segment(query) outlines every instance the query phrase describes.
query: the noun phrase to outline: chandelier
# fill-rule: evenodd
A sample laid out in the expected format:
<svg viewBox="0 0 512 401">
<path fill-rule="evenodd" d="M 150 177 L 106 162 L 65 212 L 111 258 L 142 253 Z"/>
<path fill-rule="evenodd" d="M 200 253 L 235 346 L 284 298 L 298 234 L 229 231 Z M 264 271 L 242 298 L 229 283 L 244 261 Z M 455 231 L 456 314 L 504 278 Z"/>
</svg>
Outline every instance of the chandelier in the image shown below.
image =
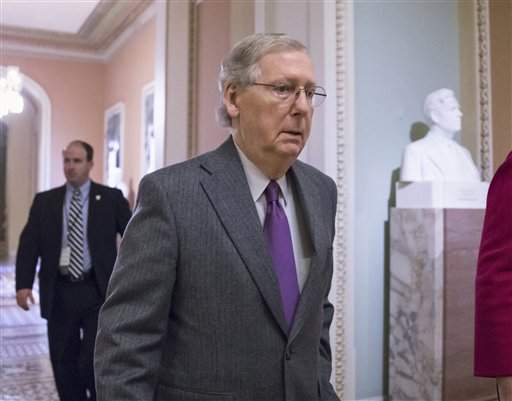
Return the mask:
<svg viewBox="0 0 512 401">
<path fill-rule="evenodd" d="M 20 93 L 22 86 L 22 79 L 18 67 L 12 66 L 5 67 L 0 65 L 0 119 L 10 113 L 22 113 L 24 106 L 24 100 Z"/>
</svg>

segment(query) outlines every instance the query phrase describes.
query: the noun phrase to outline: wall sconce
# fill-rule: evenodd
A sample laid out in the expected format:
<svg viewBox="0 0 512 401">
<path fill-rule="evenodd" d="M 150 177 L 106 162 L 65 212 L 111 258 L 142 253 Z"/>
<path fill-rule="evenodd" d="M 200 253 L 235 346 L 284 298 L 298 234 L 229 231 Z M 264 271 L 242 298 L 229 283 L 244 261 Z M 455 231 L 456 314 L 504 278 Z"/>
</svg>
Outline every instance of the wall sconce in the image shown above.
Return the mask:
<svg viewBox="0 0 512 401">
<path fill-rule="evenodd" d="M 24 106 L 24 100 L 20 93 L 22 88 L 22 79 L 17 66 L 7 66 L 9 67 L 0 66 L 0 119 L 10 113 L 22 113 Z"/>
</svg>

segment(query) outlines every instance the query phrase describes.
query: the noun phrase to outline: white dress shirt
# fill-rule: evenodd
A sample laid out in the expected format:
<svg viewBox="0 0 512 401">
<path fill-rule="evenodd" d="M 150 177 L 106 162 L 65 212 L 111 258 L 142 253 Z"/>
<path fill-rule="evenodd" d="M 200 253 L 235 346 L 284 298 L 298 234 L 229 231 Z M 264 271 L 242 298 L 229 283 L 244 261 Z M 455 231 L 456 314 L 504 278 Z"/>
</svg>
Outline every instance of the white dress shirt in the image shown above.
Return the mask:
<svg viewBox="0 0 512 401">
<path fill-rule="evenodd" d="M 291 182 L 285 175 L 276 181 L 280 188 L 279 202 L 286 214 L 290 228 L 299 287 L 301 293 L 309 272 L 311 261 L 311 247 L 307 237 L 306 230 L 297 205 L 296 197 L 292 189 Z M 266 200 L 264 192 L 270 181 L 270 179 L 264 175 L 258 167 L 248 159 L 240 148 L 235 144 L 240 157 L 250 190 L 260 221 L 262 228 L 264 223 L 266 208 Z"/>
</svg>

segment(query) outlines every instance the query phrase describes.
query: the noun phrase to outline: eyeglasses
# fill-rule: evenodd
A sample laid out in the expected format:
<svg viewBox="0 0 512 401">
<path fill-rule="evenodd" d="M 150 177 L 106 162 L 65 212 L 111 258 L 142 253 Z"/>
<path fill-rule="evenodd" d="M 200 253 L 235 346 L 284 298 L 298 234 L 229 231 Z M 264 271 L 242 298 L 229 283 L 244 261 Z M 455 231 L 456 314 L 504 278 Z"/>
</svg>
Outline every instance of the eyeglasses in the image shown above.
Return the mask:
<svg viewBox="0 0 512 401">
<path fill-rule="evenodd" d="M 309 87 L 297 86 L 290 84 L 274 84 L 260 83 L 256 82 L 249 85 L 262 86 L 269 87 L 274 96 L 283 101 L 288 101 L 294 94 L 294 100 L 298 99 L 302 90 L 306 97 L 308 104 L 313 107 L 317 107 L 321 105 L 324 101 L 327 96 L 326 92 L 324 88 L 319 86 L 313 86 Z"/>
</svg>

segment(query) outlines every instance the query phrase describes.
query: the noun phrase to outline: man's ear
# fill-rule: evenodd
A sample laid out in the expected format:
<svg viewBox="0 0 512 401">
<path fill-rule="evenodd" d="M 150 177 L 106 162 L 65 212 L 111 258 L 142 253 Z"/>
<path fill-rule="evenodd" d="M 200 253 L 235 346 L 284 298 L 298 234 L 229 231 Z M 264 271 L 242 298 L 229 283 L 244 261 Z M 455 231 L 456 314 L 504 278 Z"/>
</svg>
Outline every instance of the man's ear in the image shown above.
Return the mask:
<svg viewBox="0 0 512 401">
<path fill-rule="evenodd" d="M 223 101 L 227 111 L 228 115 L 233 119 L 239 117 L 239 109 L 237 103 L 237 95 L 238 95 L 236 86 L 230 84 L 225 87 L 223 94 Z"/>
<path fill-rule="evenodd" d="M 431 111 L 430 116 L 431 121 L 435 124 L 438 124 L 440 120 L 440 114 L 439 110 L 435 109 Z"/>
</svg>

